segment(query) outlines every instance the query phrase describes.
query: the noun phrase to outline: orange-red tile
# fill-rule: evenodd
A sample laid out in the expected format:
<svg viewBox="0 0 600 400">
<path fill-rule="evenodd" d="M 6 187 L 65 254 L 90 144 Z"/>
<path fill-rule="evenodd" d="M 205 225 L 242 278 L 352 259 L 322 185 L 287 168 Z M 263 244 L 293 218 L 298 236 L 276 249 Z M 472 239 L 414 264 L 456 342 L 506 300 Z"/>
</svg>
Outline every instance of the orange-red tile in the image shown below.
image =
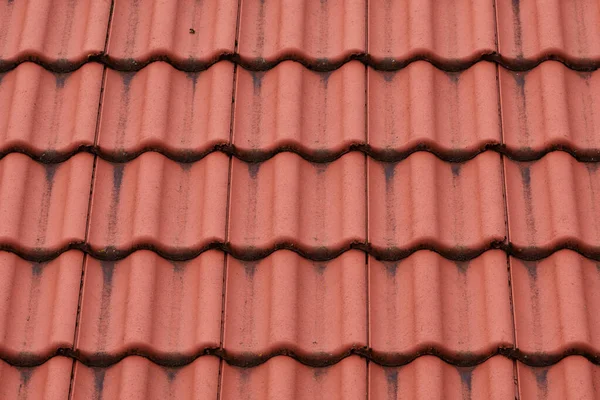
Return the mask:
<svg viewBox="0 0 600 400">
<path fill-rule="evenodd" d="M 467 153 L 471 154 L 483 148 L 487 144 L 497 144 L 501 142 L 501 136 L 496 69 L 493 63 L 481 62 L 462 72 L 444 72 L 425 61 L 418 61 L 396 72 L 378 71 L 368 68 L 368 97 L 369 105 L 368 128 L 368 141 L 374 151 L 389 156 L 410 152 L 418 147 L 427 148 L 450 157 Z"/>
<path fill-rule="evenodd" d="M 306 61 L 322 63 L 338 63 L 353 54 L 365 53 L 366 44 L 366 7 L 365 0 L 264 0 L 258 1 L 246 0 L 241 2 L 241 10 L 239 32 L 239 53 L 243 59 L 260 64 L 264 62 L 271 62 L 283 58 L 300 58 Z"/>
<path fill-rule="evenodd" d="M 57 62 L 64 66 L 69 63 L 77 63 L 84 62 L 88 56 L 103 53 L 105 44 L 111 6 L 111 0 L 84 0 L 80 1 L 64 0 L 49 1 L 43 0 L 18 1 L 7 0 L 0 5 L 0 66 L 31 58 L 39 59 L 45 62 Z"/>
<path fill-rule="evenodd" d="M 369 159 L 369 240 L 377 253 L 390 256 L 423 246 L 446 252 L 463 253 L 476 253 L 505 238 L 505 220 L 501 163 L 499 154 L 493 152 L 486 152 L 465 163 L 448 163 L 427 152 L 419 152 L 398 163 L 384 163 Z"/>
<path fill-rule="evenodd" d="M 192 357 L 206 348 L 218 347 L 220 343 L 224 258 L 223 253 L 213 250 L 204 253 L 189 262 L 170 262 L 149 251 L 139 251 L 118 262 L 97 261 L 89 257 L 86 263 L 79 326 L 77 336 L 77 349 L 87 356 L 103 355 L 116 356 L 132 350 L 160 358 L 185 356 Z"/>
<path fill-rule="evenodd" d="M 587 63 L 600 61 L 600 6 L 596 0 L 582 0 L 574 1 L 552 0 L 539 1 L 527 0 L 497 0 L 496 4 L 498 27 L 498 45 L 500 54 L 511 62 L 516 63 L 521 63 L 528 60 L 539 60 L 549 56 L 555 56 L 572 63 L 583 65 Z"/>
<path fill-rule="evenodd" d="M 106 400 L 110 399 L 121 400 L 160 400 L 167 399 L 212 400 L 217 398 L 217 389 L 219 378 L 219 359 L 211 356 L 202 356 L 187 366 L 175 368 L 159 366 L 144 358 L 131 356 L 107 368 L 89 368 L 78 362 L 75 367 L 71 400 Z"/>
<path fill-rule="evenodd" d="M 61 164 L 39 164 L 24 154 L 12 153 L 0 160 L 0 234 L 0 246 L 12 248 L 33 255 L 54 252 L 72 243 L 84 241 L 92 175 L 93 156 L 89 154 L 78 154 Z"/>
<path fill-rule="evenodd" d="M 220 398 L 224 400 L 245 399 L 243 400 L 284 399 L 311 400 L 315 399 L 342 400 L 364 399 L 367 394 L 367 361 L 357 356 L 351 356 L 330 367 L 316 368 L 308 367 L 289 357 L 279 356 L 271 359 L 259 366 L 251 368 L 239 368 L 224 364 L 222 368 L 222 378 Z"/>
<path fill-rule="evenodd" d="M 382 262 L 369 257 L 369 319 L 370 345 L 377 356 L 392 362 L 396 362 L 432 348 L 456 360 L 467 357 L 480 359 L 501 347 L 513 347 L 513 328 L 506 254 L 499 250 L 488 251 L 472 261 L 456 262 L 448 260 L 435 253 L 425 250 L 417 252 L 400 262 Z"/>
<path fill-rule="evenodd" d="M 292 153 L 282 153 L 263 163 L 247 163 L 233 159 L 230 204 L 229 237 L 233 250 L 238 253 L 252 254 L 274 249 L 276 245 L 286 244 L 302 251 L 314 254 L 328 255 L 347 247 L 353 242 L 364 242 L 366 236 L 365 217 L 365 157 L 362 153 L 352 152 L 331 163 L 313 164 Z"/>
<path fill-rule="evenodd" d="M 563 152 L 553 152 L 534 162 L 516 162 L 505 159 L 509 229 L 511 242 L 517 251 L 530 255 L 547 254 L 558 247 L 568 245 L 593 254 L 600 253 L 600 184 L 600 171 L 597 163 L 584 163 L 578 162 L 568 154 Z"/>
<path fill-rule="evenodd" d="M 66 74 L 55 74 L 33 63 L 23 63 L 13 70 L 0 76 L 0 152 L 17 149 L 41 156 L 53 157 L 58 153 L 64 155 L 77 149 L 82 146 L 90 146 L 94 144 L 102 79 L 103 65 L 92 63 L 86 64 L 75 72 Z"/>
<path fill-rule="evenodd" d="M 112 250 L 127 251 L 137 246 L 154 247 L 173 255 L 189 253 L 200 249 L 211 243 L 224 241 L 229 162 L 227 156 L 222 153 L 212 153 L 198 162 L 182 164 L 172 161 L 160 154 L 149 151 L 131 162 L 115 164 L 98 159 L 90 217 L 89 243 L 95 251 Z"/>
<path fill-rule="evenodd" d="M 43 364 L 39 366 L 30 368 L 20 368 L 14 367 L 0 360 L 0 398 L 4 399 L 33 400 L 63 400 L 68 398 L 73 362 L 71 359 L 64 357 L 54 357 Z"/>
<path fill-rule="evenodd" d="M 505 143 L 511 152 L 532 156 L 554 148 L 567 148 L 580 156 L 600 157 L 600 113 L 596 112 L 597 104 L 600 104 L 600 74 L 596 72 L 591 73 L 574 71 L 558 62 L 548 61 L 527 72 L 513 72 L 499 67 L 502 99 L 502 123 Z"/>
<path fill-rule="evenodd" d="M 435 356 L 423 356 L 402 367 L 397 368 L 383 367 L 373 363 L 369 363 L 369 399 L 403 400 L 416 399 L 422 400 L 447 399 L 472 399 L 515 400 L 515 391 L 513 367 L 513 361 L 498 355 L 474 367 L 458 367 L 447 364 Z"/>
<path fill-rule="evenodd" d="M 175 69 L 165 62 L 155 62 L 137 72 L 120 72 L 108 69 L 105 87 L 98 143 L 102 151 L 119 156 L 136 153 L 146 149 L 153 149 L 180 157 L 204 154 L 219 144 L 228 144 L 230 137 L 231 112 L 233 77 L 233 64 L 226 62 L 217 63 L 205 71 L 197 73 L 186 73 Z"/>
<path fill-rule="evenodd" d="M 230 257 L 228 263 L 226 304 L 224 332 L 224 346 L 231 356 L 264 355 L 284 349 L 290 350 L 302 357 L 319 358 L 326 354 L 340 355 L 354 347 L 363 347 L 367 345 L 366 269 L 364 252 L 350 251 L 329 262 L 315 262 L 305 259 L 290 251 L 281 250 L 260 261 L 254 262 L 239 261 Z"/>
<path fill-rule="evenodd" d="M 318 157 L 347 150 L 352 144 L 362 144 L 366 143 L 365 122 L 365 66 L 358 61 L 350 62 L 332 72 L 316 72 L 308 70 L 299 63 L 287 61 L 266 72 L 253 72 L 238 68 L 234 128 L 234 143 L 238 151 L 252 154 L 270 152 L 284 148 L 292 148 L 312 156 Z"/>
<path fill-rule="evenodd" d="M 124 63 L 128 66 L 135 66 L 135 62 L 145 62 L 154 58 L 167 58 L 176 64 L 186 66 L 197 63 L 203 64 L 214 61 L 221 54 L 234 52 L 238 0 L 183 0 L 171 1 L 153 0 L 141 2 L 137 0 L 121 0 L 115 2 L 107 50 L 108 55 L 116 62 Z"/>
<path fill-rule="evenodd" d="M 527 366 L 521 363 L 517 363 L 517 367 L 519 387 L 519 394 L 521 399 L 567 400 L 595 399 L 600 398 L 600 367 L 579 356 L 572 356 L 564 359 L 558 363 L 548 367 L 540 367 L 536 368 Z"/>
<path fill-rule="evenodd" d="M 30 362 L 38 362 L 51 355 L 59 348 L 72 348 L 74 338 L 83 263 L 83 253 L 74 250 L 64 253 L 49 263 L 33 263 L 20 259 L 13 253 L 0 252 L 0 294 L 0 357 L 6 358 L 12 361 Z"/>
<path fill-rule="evenodd" d="M 382 0 L 369 0 L 369 53 L 375 62 L 384 62 L 388 67 L 418 57 L 424 57 L 438 61 L 457 63 L 473 61 L 483 54 L 496 52 L 495 35 L 495 21 L 494 2 L 487 0 L 412 0 L 404 1 Z"/>
<path fill-rule="evenodd" d="M 557 357 L 571 349 L 600 355 L 600 316 L 597 312 L 600 307 L 600 267 L 597 263 L 569 250 L 562 250 L 543 260 L 534 262 L 519 260 L 511 257 L 512 282 L 517 346 L 520 350 L 529 353 Z"/>
</svg>

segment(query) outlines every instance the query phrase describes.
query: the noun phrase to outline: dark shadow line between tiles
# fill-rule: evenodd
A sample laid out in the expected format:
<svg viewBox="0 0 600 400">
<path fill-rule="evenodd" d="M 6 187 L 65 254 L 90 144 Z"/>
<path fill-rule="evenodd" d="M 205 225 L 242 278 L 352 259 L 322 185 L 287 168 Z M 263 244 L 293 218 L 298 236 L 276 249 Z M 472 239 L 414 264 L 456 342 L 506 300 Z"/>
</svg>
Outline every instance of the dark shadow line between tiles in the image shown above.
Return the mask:
<svg viewBox="0 0 600 400">
<path fill-rule="evenodd" d="M 221 61 L 230 61 L 249 71 L 268 71 L 284 61 L 292 61 L 300 63 L 309 70 L 321 72 L 328 72 L 333 71 L 352 61 L 358 61 L 371 68 L 381 71 L 398 71 L 417 61 L 426 61 L 441 70 L 449 72 L 457 72 L 465 70 L 477 63 L 483 61 L 494 62 L 509 70 L 516 71 L 526 71 L 534 68 L 545 61 L 556 61 L 560 62 L 570 69 L 578 71 L 593 71 L 600 68 L 600 60 L 585 58 L 574 58 L 552 53 L 544 53 L 534 58 L 511 58 L 503 56 L 497 52 L 492 51 L 473 55 L 462 59 L 453 59 L 438 56 L 432 53 L 419 53 L 403 59 L 386 58 L 382 59 L 376 59 L 368 53 L 363 52 L 346 54 L 335 58 L 315 58 L 292 52 L 285 52 L 273 60 L 267 60 L 263 58 L 251 58 L 243 57 L 239 53 L 227 52 L 216 54 L 204 60 L 190 58 L 184 60 L 172 58 L 165 54 L 154 54 L 148 57 L 138 60 L 131 58 L 114 58 L 103 52 L 98 52 L 76 60 L 52 60 L 34 55 L 22 55 L 14 60 L 0 60 L 0 73 L 11 71 L 23 62 L 33 62 L 52 72 L 61 73 L 73 72 L 85 64 L 92 62 L 100 63 L 111 69 L 126 72 L 139 71 L 151 63 L 159 61 L 168 63 L 176 69 L 186 72 L 201 72 Z"/>
<path fill-rule="evenodd" d="M 553 152 L 564 152 L 569 154 L 576 160 L 580 162 L 600 162 L 600 149 L 580 149 L 559 144 L 550 144 L 542 150 L 508 148 L 506 145 L 496 142 L 489 142 L 473 149 L 447 149 L 428 143 L 419 143 L 406 150 L 376 149 L 365 143 L 354 143 L 337 150 L 311 150 L 301 146 L 287 145 L 268 150 L 245 150 L 228 143 L 220 143 L 204 150 L 196 151 L 178 151 L 152 146 L 143 147 L 135 151 L 109 151 L 93 145 L 81 145 L 69 151 L 45 151 L 41 152 L 31 148 L 20 146 L 13 146 L 0 150 L 0 160 L 11 154 L 18 153 L 26 155 L 33 160 L 43 164 L 63 163 L 79 153 L 88 153 L 98 157 L 103 160 L 114 163 L 126 163 L 134 160 L 144 154 L 150 152 L 158 153 L 173 161 L 183 164 L 193 163 L 199 161 L 213 153 L 219 152 L 247 163 L 259 163 L 267 161 L 281 153 L 293 153 L 312 163 L 331 163 L 350 152 L 360 152 L 376 161 L 391 163 L 403 161 L 416 152 L 428 152 L 445 162 L 458 163 L 465 162 L 473 159 L 483 152 L 492 151 L 518 162 L 534 162 Z"/>
<path fill-rule="evenodd" d="M 43 355 L 24 353 L 14 356 L 0 353 L 0 360 L 12 366 L 20 368 L 31 368 L 39 366 L 56 356 L 68 357 L 88 367 L 97 368 L 107 368 L 113 366 L 128 357 L 135 356 L 142 357 L 159 366 L 170 368 L 180 368 L 191 364 L 199 358 L 205 356 L 217 357 L 229 365 L 241 368 L 251 368 L 259 366 L 278 356 L 289 357 L 308 367 L 319 368 L 332 366 L 351 356 L 358 356 L 383 367 L 391 368 L 404 367 L 422 356 L 435 356 L 450 365 L 460 368 L 478 366 L 494 356 L 502 356 L 530 367 L 545 367 L 552 366 L 569 356 L 582 356 L 595 365 L 600 365 L 600 353 L 595 353 L 575 348 L 569 348 L 557 354 L 526 352 L 514 347 L 499 347 L 485 353 L 479 354 L 449 351 L 435 347 L 424 347 L 414 352 L 406 353 L 391 353 L 379 352 L 365 346 L 359 347 L 354 346 L 338 353 L 315 353 L 309 354 L 286 348 L 277 349 L 264 353 L 233 354 L 222 348 L 211 347 L 201 349 L 193 354 L 167 354 L 159 355 L 140 349 L 132 348 L 116 354 L 101 353 L 89 354 L 70 348 L 60 348 Z"/>
<path fill-rule="evenodd" d="M 304 245 L 292 242 L 280 242 L 270 247 L 265 248 L 249 247 L 242 249 L 234 247 L 228 242 L 211 242 L 199 248 L 184 249 L 172 251 L 149 243 L 139 243 L 129 248 L 119 249 L 111 246 L 98 249 L 92 248 L 89 244 L 82 241 L 74 242 L 57 249 L 23 249 L 11 244 L 0 243 L 0 250 L 16 254 L 19 258 L 32 262 L 50 262 L 69 250 L 78 250 L 98 260 L 105 261 L 120 261 L 134 253 L 143 250 L 152 251 L 164 259 L 171 261 L 189 261 L 210 250 L 220 250 L 237 260 L 246 261 L 258 261 L 267 257 L 276 251 L 285 250 L 291 251 L 308 260 L 320 262 L 330 261 L 351 250 L 361 251 L 381 261 L 397 262 L 407 258 L 417 251 L 428 250 L 436 253 L 448 260 L 455 261 L 471 261 L 486 252 L 495 249 L 504 251 L 507 255 L 525 261 L 538 261 L 548 257 L 561 250 L 571 250 L 589 259 L 600 261 L 600 248 L 579 243 L 575 241 L 564 241 L 550 248 L 532 247 L 519 247 L 505 240 L 497 240 L 486 243 L 482 246 L 473 248 L 463 247 L 449 247 L 430 242 L 423 243 L 407 248 L 380 248 L 366 242 L 354 241 L 335 248 L 315 247 L 308 248 Z"/>
</svg>

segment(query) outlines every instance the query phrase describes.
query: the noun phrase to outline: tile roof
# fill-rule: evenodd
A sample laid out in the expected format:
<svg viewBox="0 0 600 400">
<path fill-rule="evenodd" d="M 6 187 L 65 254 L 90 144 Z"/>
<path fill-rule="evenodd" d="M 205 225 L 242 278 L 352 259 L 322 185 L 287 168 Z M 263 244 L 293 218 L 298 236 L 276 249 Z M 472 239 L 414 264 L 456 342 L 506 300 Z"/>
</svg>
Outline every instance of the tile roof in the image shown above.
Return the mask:
<svg viewBox="0 0 600 400">
<path fill-rule="evenodd" d="M 595 0 L 444 0 L 440 1 L 344 0 L 179 0 L 175 1 L 101 0 L 4 0 L 0 10 L 0 399 L 360 399 L 460 398 L 465 399 L 590 399 L 600 397 L 600 288 L 600 113 L 595 111 L 600 100 L 600 7 Z"/>
</svg>

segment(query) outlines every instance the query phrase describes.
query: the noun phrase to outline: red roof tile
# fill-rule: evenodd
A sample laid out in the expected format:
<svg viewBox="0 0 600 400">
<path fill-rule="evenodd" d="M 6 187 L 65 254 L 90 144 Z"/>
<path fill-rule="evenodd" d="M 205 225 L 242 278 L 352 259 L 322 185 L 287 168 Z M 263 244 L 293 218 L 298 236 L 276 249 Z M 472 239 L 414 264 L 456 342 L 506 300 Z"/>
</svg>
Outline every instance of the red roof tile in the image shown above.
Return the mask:
<svg viewBox="0 0 600 400">
<path fill-rule="evenodd" d="M 222 380 L 220 398 L 224 400 L 245 399 L 251 400 L 268 399 L 288 399 L 292 398 L 300 400 L 325 399 L 364 399 L 367 392 L 367 365 L 366 361 L 356 356 L 349 357 L 330 367 L 312 368 L 304 365 L 288 357 L 278 356 L 257 367 L 251 368 L 241 368 L 230 366 L 225 364 L 222 369 Z"/>
<path fill-rule="evenodd" d="M 217 398 L 217 389 L 219 377 L 219 360 L 214 357 L 201 357 L 185 367 L 177 368 L 171 368 L 159 366 L 144 358 L 135 356 L 131 356 L 108 368 L 91 368 L 77 362 L 74 370 L 71 399 L 76 400 L 101 399 L 136 399 L 159 400 L 168 398 L 183 399 L 195 399 L 200 400 Z"/>
<path fill-rule="evenodd" d="M 36 256 L 42 256 L 57 252 L 73 243 L 80 243 L 84 241 L 92 175 L 93 157 L 88 154 L 78 154 L 61 164 L 39 164 L 23 154 L 12 153 L 0 160 L 0 222 L 0 241 L 1 247 Z"/>
<path fill-rule="evenodd" d="M 262 0 L 260 1 L 242 1 L 241 6 L 239 26 L 239 53 L 242 59 L 259 66 L 264 63 L 271 63 L 280 59 L 302 59 L 314 63 L 340 63 L 351 55 L 366 52 L 366 0 L 329 0 L 325 1 L 305 0 Z"/>
<path fill-rule="evenodd" d="M 0 291 L 3 295 L 0 299 L 0 354 L 3 359 L 13 362 L 39 362 L 53 355 L 59 348 L 73 348 L 81 275 L 84 255 L 76 251 L 68 251 L 49 263 L 31 263 L 18 258 L 15 254 L 0 252 Z"/>
<path fill-rule="evenodd" d="M 0 8 L 0 399 L 251 398 L 436 398 L 489 399 L 596 398 L 600 360 L 600 320 L 593 312 L 600 307 L 600 200 L 597 78 L 600 61 L 600 6 L 591 0 L 566 1 L 488 0 L 393 1 L 385 0 L 283 0 L 73 1 L 5 0 Z"/>
<path fill-rule="evenodd" d="M 382 63 L 389 69 L 404 64 L 409 60 L 421 57 L 448 64 L 453 64 L 473 62 L 483 54 L 496 52 L 494 2 L 485 0 L 446 0 L 442 1 L 436 0 L 396 2 L 389 0 L 369 0 L 369 54 L 375 62 Z"/>
<path fill-rule="evenodd" d="M 528 72 L 514 72 L 499 68 L 499 76 L 501 91 L 504 140 L 510 152 L 524 157 L 537 158 L 542 154 L 556 148 L 565 148 L 578 157 L 592 157 L 597 160 L 600 155 L 600 115 L 592 110 L 594 105 L 600 103 L 600 74 L 596 72 L 592 73 L 584 73 L 571 70 L 559 62 L 548 61 Z"/>
<path fill-rule="evenodd" d="M 487 146 L 501 143 L 501 138 L 496 67 L 493 63 L 481 62 L 462 72 L 445 72 L 437 69 L 428 62 L 418 61 L 397 72 L 387 72 L 368 69 L 368 140 L 372 150 L 380 158 L 398 158 L 413 151 L 425 148 L 448 158 L 452 158 L 476 154 Z"/>
<path fill-rule="evenodd" d="M 256 72 L 238 69 L 234 123 L 233 142 L 240 154 L 259 158 L 283 149 L 291 149 L 309 157 L 318 159 L 347 151 L 353 145 L 366 143 L 365 122 L 365 67 L 357 61 L 351 62 L 332 72 L 323 72 L 319 73 L 308 70 L 298 63 L 287 61 L 266 72 Z"/>
<path fill-rule="evenodd" d="M 145 150 L 157 150 L 177 159 L 198 158 L 217 146 L 229 143 L 230 138 L 231 102 L 233 79 L 233 65 L 226 62 L 219 63 L 201 73 L 187 73 L 176 70 L 166 63 L 156 62 L 137 72 L 120 72 L 108 69 L 105 85 L 102 112 L 99 128 L 98 144 L 102 153 L 113 159 L 119 160 L 130 158 Z"/>
<path fill-rule="evenodd" d="M 523 351 L 556 360 L 573 349 L 600 357 L 600 317 L 592 305 L 600 304 L 600 267 L 597 262 L 585 258 L 578 254 L 568 250 L 562 250 L 541 261 L 523 261 L 511 257 L 512 280 L 517 347 Z"/>
<path fill-rule="evenodd" d="M 167 58 L 171 61 L 182 66 L 192 63 L 208 64 L 216 59 L 220 54 L 233 52 L 236 32 L 236 24 L 238 0 L 208 0 L 204 1 L 184 0 L 169 1 L 153 0 L 140 3 L 139 0 L 120 0 L 114 2 L 114 7 L 111 27 L 107 44 L 107 53 L 116 65 L 133 68 L 139 63 L 146 63 L 151 60 Z"/>
<path fill-rule="evenodd" d="M 288 247 L 318 257 L 329 257 L 346 249 L 354 242 L 364 242 L 366 238 L 366 195 L 365 156 L 354 151 L 329 164 L 313 164 L 292 153 L 282 153 L 263 163 L 247 163 L 234 159 L 232 169 L 229 227 L 230 246 L 235 252 L 246 256 L 263 255 L 278 247 Z"/>
<path fill-rule="evenodd" d="M 342 355 L 351 349 L 367 346 L 367 316 L 366 301 L 367 285 L 364 253 L 352 250 L 329 262 L 311 262 L 290 251 L 279 251 L 258 262 L 244 262 L 228 258 L 224 338 L 224 346 L 230 355 L 238 358 L 275 354 L 284 349 L 291 351 L 299 357 L 314 360 L 332 355 Z"/>
<path fill-rule="evenodd" d="M 574 248 L 589 254 L 600 255 L 600 216 L 597 204 L 600 198 L 600 172 L 596 163 L 580 163 L 568 154 L 561 152 L 553 152 L 538 160 L 530 163 L 522 163 L 506 160 L 505 165 L 509 231 L 512 244 L 519 253 L 529 257 L 548 255 L 557 248 L 564 247 Z"/>
<path fill-rule="evenodd" d="M 505 241 L 506 231 L 500 156 L 496 153 L 486 152 L 465 163 L 444 163 L 429 152 L 419 152 L 398 163 L 383 163 L 368 159 L 369 190 L 369 240 L 375 252 L 387 258 L 397 257 L 420 248 L 430 248 L 447 254 L 465 254 L 476 255 L 495 244 Z"/>
<path fill-rule="evenodd" d="M 82 63 L 89 57 L 103 52 L 105 43 L 111 4 L 110 0 L 84 0 L 80 1 L 62 0 L 57 0 L 50 2 L 43 0 L 22 1 L 6 0 L 0 6 L 0 69 L 28 59 L 34 59 L 46 63 L 52 63 L 66 66 L 73 63 Z"/>
<path fill-rule="evenodd" d="M 415 399 L 476 399 L 507 400 L 516 398 L 513 371 L 513 362 L 503 357 L 496 356 L 474 367 L 457 367 L 447 364 L 438 358 L 431 356 L 424 356 L 418 358 L 407 365 L 399 368 L 383 367 L 373 363 L 369 363 L 369 398 L 376 399 L 402 400 Z"/>
<path fill-rule="evenodd" d="M 194 253 L 214 242 L 224 242 L 228 173 L 228 158 L 220 153 L 213 153 L 194 164 L 179 164 L 159 154 L 151 152 L 142 155 L 129 163 L 113 164 L 99 159 L 95 172 L 94 193 L 90 212 L 89 245 L 96 251 L 125 255 L 140 247 L 156 249 L 174 256 Z"/>
<path fill-rule="evenodd" d="M 0 398 L 4 399 L 51 400 L 62 400 L 68 398 L 73 361 L 66 357 L 62 357 L 58 356 L 51 359 L 45 363 L 39 366 L 30 368 L 20 368 L 14 367 L 0 360 Z"/>
<path fill-rule="evenodd" d="M 170 262 L 149 251 L 139 251 L 119 262 L 98 261 L 87 257 L 81 303 L 81 311 L 76 348 L 87 357 L 113 359 L 132 351 L 156 358 L 171 359 L 194 356 L 206 348 L 219 347 L 220 341 L 224 258 L 222 253 L 211 250 L 188 262 Z"/>
<path fill-rule="evenodd" d="M 600 60 L 600 26 L 598 22 L 600 18 L 600 6 L 595 0 L 564 1 L 558 0 L 548 0 L 541 2 L 522 0 L 497 0 L 498 48 L 501 55 L 510 62 L 516 65 L 537 63 L 549 57 L 562 59 L 569 64 L 583 66 Z"/>
<path fill-rule="evenodd" d="M 380 262 L 371 257 L 369 261 L 369 320 L 370 344 L 377 358 L 389 363 L 405 362 L 432 349 L 455 361 L 467 359 L 483 360 L 500 347 L 513 348 L 513 326 L 510 305 L 506 255 L 501 251 L 489 251 L 471 261 L 452 262 L 430 251 L 420 251 L 399 262 Z"/>
<path fill-rule="evenodd" d="M 24 63 L 11 71 L 0 75 L 0 150 L 0 154 L 15 151 L 22 151 L 35 156 L 46 158 L 64 157 L 79 148 L 94 145 L 102 77 L 102 65 L 89 62 L 75 72 L 66 74 L 54 74 L 33 63 Z"/>
<path fill-rule="evenodd" d="M 580 399 L 594 399 L 600 397 L 600 367 L 579 356 L 572 356 L 564 359 L 555 365 L 548 367 L 530 367 L 518 362 L 517 367 L 519 386 L 519 394 L 521 399 L 573 400 Z"/>
</svg>

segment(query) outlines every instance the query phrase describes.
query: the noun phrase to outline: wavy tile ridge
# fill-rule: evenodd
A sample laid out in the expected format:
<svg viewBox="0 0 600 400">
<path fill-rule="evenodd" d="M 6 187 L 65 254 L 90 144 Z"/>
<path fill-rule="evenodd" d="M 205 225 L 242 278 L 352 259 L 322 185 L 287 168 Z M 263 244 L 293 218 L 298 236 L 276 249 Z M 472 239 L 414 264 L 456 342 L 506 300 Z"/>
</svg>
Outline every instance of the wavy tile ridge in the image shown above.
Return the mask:
<svg viewBox="0 0 600 400">
<path fill-rule="evenodd" d="M 376 352 L 371 348 L 365 347 L 351 347 L 339 353 L 301 355 L 292 350 L 285 348 L 280 348 L 268 353 L 239 355 L 232 355 L 226 349 L 219 347 L 202 348 L 194 354 L 188 355 L 176 354 L 160 355 L 142 351 L 133 348 L 117 354 L 86 354 L 71 348 L 59 348 L 50 353 L 37 355 L 28 353 L 13 357 L 0 353 L 0 360 L 10 365 L 25 368 L 40 366 L 54 357 L 67 357 L 77 361 L 88 367 L 109 367 L 116 364 L 126 358 L 132 356 L 142 357 L 158 365 L 166 367 L 182 367 L 190 364 L 199 358 L 205 356 L 212 356 L 220 358 L 229 365 L 246 368 L 256 367 L 278 356 L 287 356 L 308 367 L 325 367 L 334 365 L 351 356 L 358 356 L 375 364 L 387 367 L 399 367 L 404 366 L 423 356 L 434 356 L 451 365 L 458 367 L 474 367 L 495 356 L 503 356 L 511 360 L 518 361 L 530 367 L 545 367 L 555 365 L 567 357 L 574 356 L 582 356 L 596 365 L 600 365 L 600 353 L 596 354 L 583 350 L 572 348 L 558 354 L 534 353 L 525 352 L 515 347 L 499 347 L 489 352 L 480 355 L 448 352 L 434 347 L 424 347 L 415 352 L 400 354 L 392 354 Z"/>
<path fill-rule="evenodd" d="M 139 71 L 151 63 L 159 61 L 166 62 L 176 69 L 186 72 L 201 72 L 221 61 L 229 61 L 245 69 L 252 71 L 268 71 L 284 61 L 296 61 L 311 70 L 321 72 L 328 72 L 338 69 L 348 62 L 356 60 L 373 69 L 383 71 L 395 71 L 400 70 L 417 61 L 425 61 L 430 63 L 440 70 L 451 72 L 463 71 L 481 61 L 487 61 L 496 63 L 506 69 L 516 71 L 526 71 L 534 68 L 545 61 L 557 61 L 569 68 L 578 71 L 593 71 L 600 68 L 600 60 L 592 60 L 584 58 L 576 58 L 572 59 L 553 53 L 543 54 L 536 58 L 528 59 L 512 59 L 495 52 L 481 54 L 465 60 L 456 60 L 442 57 L 429 53 L 418 54 L 402 60 L 390 58 L 379 61 L 374 59 L 369 53 L 353 53 L 337 59 L 306 58 L 302 55 L 290 52 L 281 54 L 277 59 L 270 61 L 258 58 L 246 58 L 237 53 L 227 52 L 218 54 L 204 61 L 192 59 L 181 61 L 176 60 L 165 54 L 156 54 L 140 60 L 114 58 L 103 52 L 89 55 L 83 59 L 70 61 L 66 60 L 51 61 L 34 55 L 22 56 L 13 61 L 0 60 L 0 73 L 11 71 L 23 62 L 32 62 L 50 71 L 60 73 L 73 72 L 85 64 L 93 62 L 100 63 L 108 68 L 124 72 Z"/>
</svg>

